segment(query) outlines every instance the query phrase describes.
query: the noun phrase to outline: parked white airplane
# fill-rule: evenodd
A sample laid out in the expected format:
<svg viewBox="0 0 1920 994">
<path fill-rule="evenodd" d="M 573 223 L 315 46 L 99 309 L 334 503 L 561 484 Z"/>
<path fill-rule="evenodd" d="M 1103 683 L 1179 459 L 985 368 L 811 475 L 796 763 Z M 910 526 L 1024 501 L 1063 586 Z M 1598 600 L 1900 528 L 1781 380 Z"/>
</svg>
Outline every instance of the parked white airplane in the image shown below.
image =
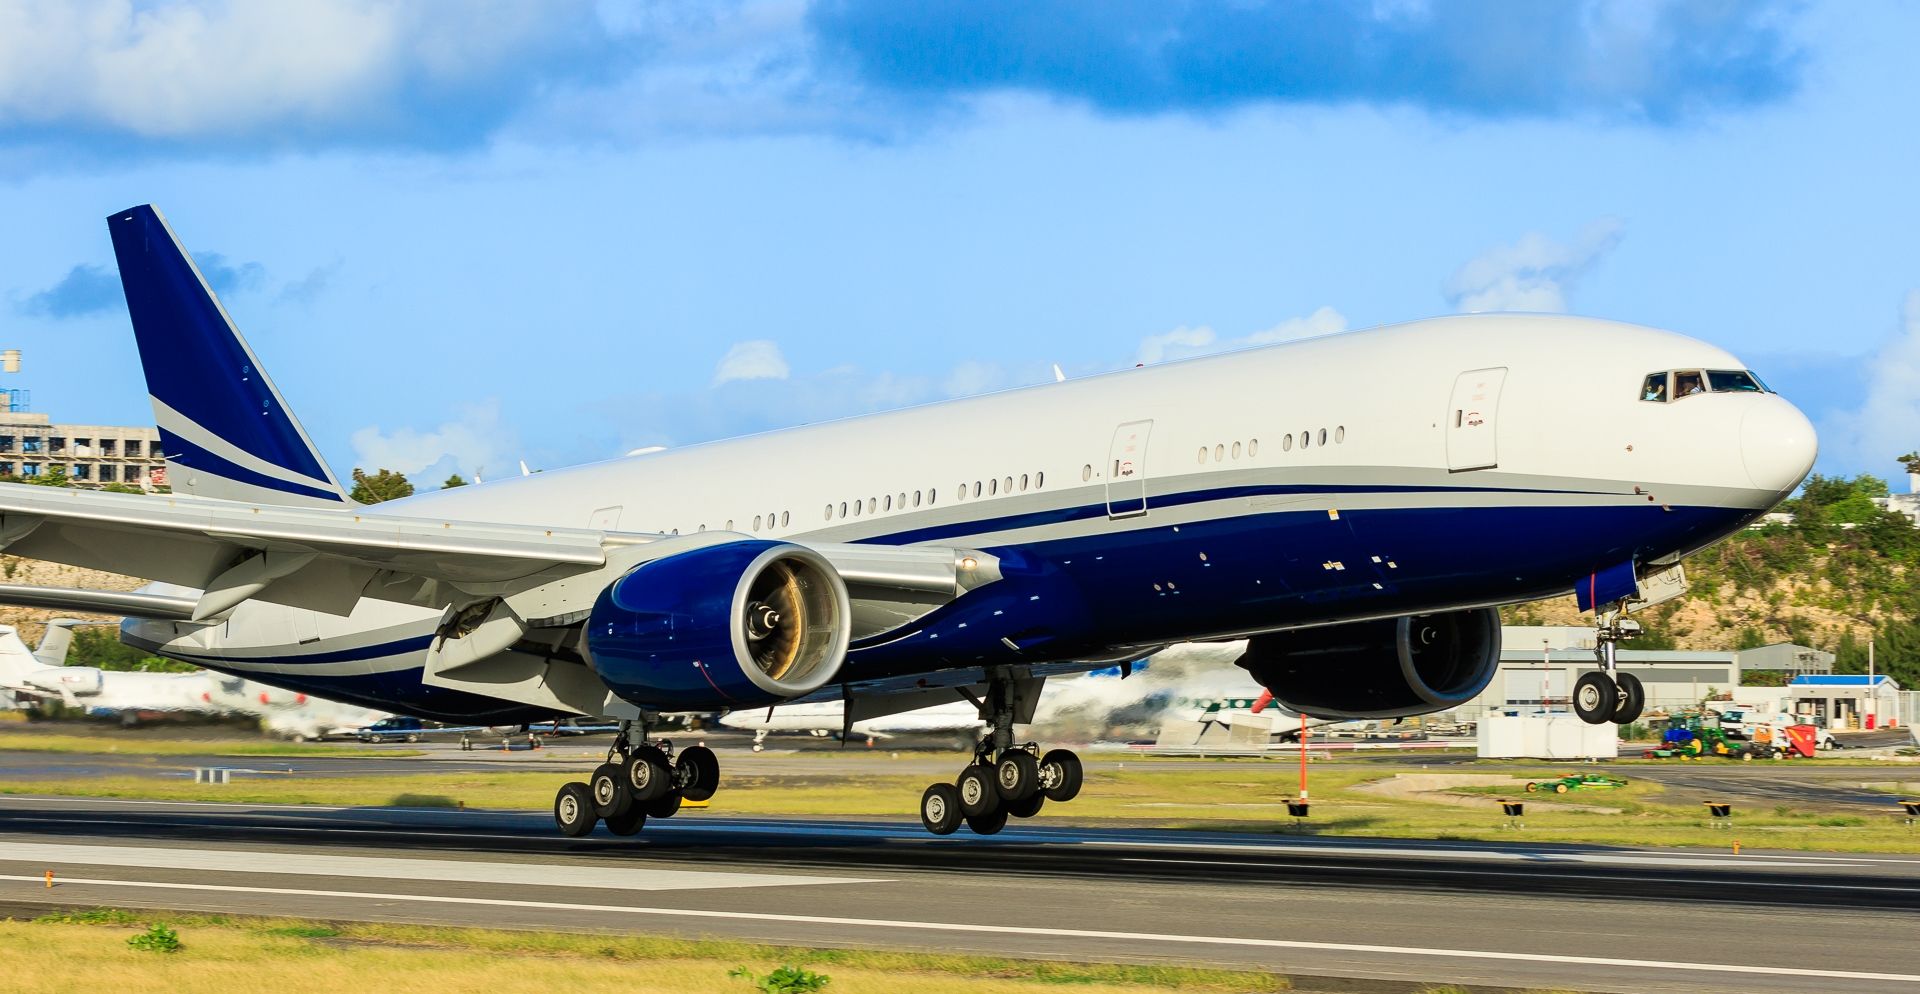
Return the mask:
<svg viewBox="0 0 1920 994">
<path fill-rule="evenodd" d="M 118 717 L 130 725 L 145 717 L 187 713 L 224 714 L 228 707 L 213 702 L 221 677 L 203 670 L 190 673 L 159 673 L 106 671 L 93 666 L 65 666 L 72 639 L 72 627 L 98 623 L 56 618 L 49 622 L 39 647 L 29 654 L 12 626 L 0 626 L 0 678 L 15 707 L 25 708 L 44 700 L 56 701 L 95 716 Z"/>
<path fill-rule="evenodd" d="M 1265 691 L 1235 662 L 1245 651 L 1245 641 L 1177 645 L 1126 668 L 1115 667 L 1048 682 L 1030 723 L 1018 726 L 1023 737 L 1036 736 L 1062 741 L 1095 741 L 1134 733 L 1153 736 L 1166 719 L 1230 721 L 1235 714 L 1250 714 Z M 912 711 L 849 722 L 846 702 L 839 700 L 805 702 L 731 712 L 719 720 L 725 726 L 755 732 L 754 749 L 758 752 L 772 733 L 799 733 L 873 742 L 905 735 L 952 735 L 974 741 L 990 727 L 977 698 L 954 690 L 950 701 Z"/>
<path fill-rule="evenodd" d="M 993 729 L 961 784 L 933 784 L 922 795 L 928 829 L 990 831 L 1078 791 L 1076 757 L 1015 746 L 1045 677 L 1130 660 L 1177 641 L 1250 639 L 1239 664 L 1289 708 L 1327 717 L 1401 716 L 1447 709 L 1487 684 L 1498 660 L 1498 606 L 1579 591 L 1611 645 L 1642 582 L 1766 512 L 1799 484 L 1816 455 L 1812 425 L 1725 350 L 1674 333 L 1566 316 L 1460 315 L 1207 357 L 427 493 L 365 509 L 351 502 L 159 213 L 143 205 L 107 219 L 176 493 L 162 498 L 15 485 L 0 487 L 0 543 L 9 553 L 146 577 L 165 585 L 115 597 L 131 644 L 279 686 L 426 717 L 491 725 L 575 713 L 639 721 L 587 783 L 563 786 L 554 807 L 562 831 L 581 835 L 601 819 L 621 835 L 717 787 L 718 765 L 703 747 L 669 752 L 646 741 L 646 723 L 659 711 L 759 708 L 816 695 L 850 700 L 857 719 L 915 708 L 968 685 L 985 701 Z M 1610 654 L 1575 694 L 1589 720 L 1631 719 L 1642 698 L 1632 677 L 1611 678 Z M 6 596 L 98 609 L 106 594 L 11 589 Z"/>
</svg>

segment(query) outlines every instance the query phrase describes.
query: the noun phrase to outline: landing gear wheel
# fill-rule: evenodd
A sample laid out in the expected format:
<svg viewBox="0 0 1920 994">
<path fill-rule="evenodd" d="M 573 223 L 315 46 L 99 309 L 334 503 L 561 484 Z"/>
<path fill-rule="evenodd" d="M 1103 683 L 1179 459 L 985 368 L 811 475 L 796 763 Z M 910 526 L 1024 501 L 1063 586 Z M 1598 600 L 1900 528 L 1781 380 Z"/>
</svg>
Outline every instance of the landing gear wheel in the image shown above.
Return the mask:
<svg viewBox="0 0 1920 994">
<path fill-rule="evenodd" d="M 1031 818 L 1038 814 L 1044 806 L 1047 800 L 1047 795 L 1041 792 L 1037 792 L 1025 800 L 1008 804 L 1004 809 L 1007 815 L 1018 818 Z"/>
<path fill-rule="evenodd" d="M 965 820 L 970 829 L 976 834 L 985 836 L 996 834 L 1002 830 L 1008 822 L 1009 810 L 1005 807 L 997 807 L 986 813 L 978 816 L 968 816 Z"/>
<path fill-rule="evenodd" d="M 594 815 L 611 823 L 612 819 L 625 813 L 632 805 L 632 795 L 625 787 L 624 771 L 618 763 L 604 763 L 595 768 L 588 783 L 592 798 Z"/>
<path fill-rule="evenodd" d="M 648 817 L 646 812 L 638 807 L 630 806 L 624 813 L 604 819 L 607 828 L 613 835 L 625 837 L 636 835 L 642 830 Z"/>
<path fill-rule="evenodd" d="M 1003 752 L 995 769 L 995 778 L 1000 798 L 1007 803 L 1024 800 L 1034 794 L 1039 788 L 1039 763 L 1031 753 L 1023 749 L 1008 749 Z"/>
<path fill-rule="evenodd" d="M 670 818 L 679 811 L 683 800 L 683 795 L 677 792 L 669 793 L 644 805 L 645 814 L 649 817 L 658 818 Z"/>
<path fill-rule="evenodd" d="M 1618 691 L 1613 680 L 1603 672 L 1587 672 L 1579 678 L 1573 691 L 1572 702 L 1575 713 L 1585 722 L 1596 725 L 1608 722 L 1612 717 L 1618 698 Z"/>
<path fill-rule="evenodd" d="M 680 785 L 680 793 L 686 800 L 698 802 L 710 800 L 719 785 L 720 770 L 717 758 L 710 748 L 696 745 L 680 751 L 676 761 L 676 779 Z"/>
<path fill-rule="evenodd" d="M 1049 800 L 1059 803 L 1064 803 L 1075 798 L 1080 791 L 1083 780 L 1083 770 L 1081 762 L 1073 751 L 1062 749 L 1054 749 L 1046 753 L 1039 762 L 1038 774 L 1041 793 Z"/>
<path fill-rule="evenodd" d="M 592 831 L 596 820 L 591 792 L 585 783 L 571 782 L 562 786 L 557 793 L 554 808 L 554 816 L 556 824 L 562 833 L 570 837 L 578 837 L 586 835 Z"/>
<path fill-rule="evenodd" d="M 672 775 L 664 754 L 657 747 L 643 746 L 632 752 L 625 765 L 625 773 L 628 789 L 634 800 L 643 804 L 657 799 L 672 789 Z"/>
<path fill-rule="evenodd" d="M 1645 705 L 1645 694 L 1643 686 L 1635 675 L 1628 673 L 1620 673 L 1615 679 L 1617 690 L 1616 703 L 1610 721 L 1623 726 L 1633 723 L 1643 713 Z"/>
<path fill-rule="evenodd" d="M 964 817 L 956 788 L 951 784 L 937 783 L 928 787 L 924 793 L 920 806 L 920 814 L 924 827 L 932 834 L 941 836 L 950 835 L 958 829 Z"/>
<path fill-rule="evenodd" d="M 956 779 L 955 785 L 962 813 L 968 816 L 977 816 L 985 813 L 1001 803 L 994 767 L 976 763 L 964 769 Z"/>
</svg>

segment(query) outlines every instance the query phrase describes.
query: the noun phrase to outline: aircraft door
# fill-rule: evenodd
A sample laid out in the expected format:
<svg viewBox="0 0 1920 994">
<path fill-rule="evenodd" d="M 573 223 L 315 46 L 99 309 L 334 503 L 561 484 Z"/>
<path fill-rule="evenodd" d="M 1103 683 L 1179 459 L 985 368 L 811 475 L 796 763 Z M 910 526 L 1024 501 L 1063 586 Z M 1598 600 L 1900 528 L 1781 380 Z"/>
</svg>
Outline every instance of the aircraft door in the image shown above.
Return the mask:
<svg viewBox="0 0 1920 994">
<path fill-rule="evenodd" d="M 1493 468 L 1497 467 L 1497 414 L 1506 368 L 1502 367 L 1462 372 L 1456 379 L 1446 417 L 1446 440 L 1448 468 L 1455 472 Z"/>
<path fill-rule="evenodd" d="M 1106 486 L 1107 506 L 1110 519 L 1143 515 L 1147 512 L 1146 493 L 1146 455 L 1152 420 L 1124 423 L 1116 429 L 1110 448 Z"/>
<path fill-rule="evenodd" d="M 588 527 L 604 531 L 617 531 L 619 522 L 624 506 L 613 506 L 598 509 L 593 512 Z"/>
</svg>

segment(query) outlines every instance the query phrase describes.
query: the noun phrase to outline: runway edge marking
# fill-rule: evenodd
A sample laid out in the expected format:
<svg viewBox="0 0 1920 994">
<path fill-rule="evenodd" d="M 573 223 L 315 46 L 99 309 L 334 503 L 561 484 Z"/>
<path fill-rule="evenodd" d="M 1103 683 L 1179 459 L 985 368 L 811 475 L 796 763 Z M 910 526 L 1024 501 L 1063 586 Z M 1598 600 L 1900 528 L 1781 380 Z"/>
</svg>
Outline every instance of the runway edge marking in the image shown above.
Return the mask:
<svg viewBox="0 0 1920 994">
<path fill-rule="evenodd" d="M 662 908 L 431 895 L 282 888 L 90 878 L 64 878 L 65 886 L 93 886 L 371 900 L 656 916 L 689 919 L 713 919 L 922 931 L 1002 935 L 1014 933 L 1065 938 L 1111 939 L 1168 944 L 1193 944 L 1537 963 L 1542 962 L 1666 970 L 1879 981 L 1920 984 L 1920 975 L 1736 964 L 1715 964 L 1556 954 L 1444 949 L 1370 944 L 1216 936 L 1178 935 L 1119 931 L 866 919 L 860 918 L 674 908 Z M 42 883 L 42 876 L 0 875 L 0 881 Z"/>
</svg>

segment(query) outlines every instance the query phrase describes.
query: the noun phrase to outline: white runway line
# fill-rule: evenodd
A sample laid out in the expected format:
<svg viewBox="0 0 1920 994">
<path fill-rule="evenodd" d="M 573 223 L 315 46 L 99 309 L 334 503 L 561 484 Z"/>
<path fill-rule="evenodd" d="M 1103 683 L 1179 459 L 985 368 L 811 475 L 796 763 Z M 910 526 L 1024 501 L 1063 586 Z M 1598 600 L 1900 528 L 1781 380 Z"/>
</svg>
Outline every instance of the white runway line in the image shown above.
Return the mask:
<svg viewBox="0 0 1920 994">
<path fill-rule="evenodd" d="M 1155 849 L 1206 852 L 1237 852 L 1282 855 L 1366 855 L 1544 864 L 1593 864 L 1661 867 L 1690 866 L 1694 867 L 1745 868 L 1760 866 L 1786 866 L 1840 869 L 1861 861 L 1846 857 L 1800 857 L 1802 862 L 1768 862 L 1780 858 L 1772 855 L 1742 857 L 1700 853 L 1640 851 L 1635 854 L 1604 852 L 1581 852 L 1475 849 L 1439 849 L 1389 846 L 1291 845 L 1110 840 L 1085 843 L 1086 848 Z"/>
<path fill-rule="evenodd" d="M 1004 922 L 988 925 L 750 912 L 628 906 L 465 897 L 82 878 L 65 878 L 63 885 L 331 898 L 379 902 L 403 902 L 654 916 L 686 920 L 708 919 L 869 928 L 887 930 L 1096 939 L 1163 944 L 1191 944 L 1490 961 L 1624 967 L 1636 969 L 1885 982 L 1920 985 L 1920 974 L 1910 974 L 1739 964 L 1722 964 L 1487 950 L 1465 950 L 1354 943 L 1015 926 Z M 41 876 L 0 875 L 0 880 L 41 885 Z"/>
<path fill-rule="evenodd" d="M 828 884 L 881 883 L 879 879 L 715 871 L 695 871 L 621 867 L 394 858 L 248 850 L 214 850 L 0 841 L 0 862 L 10 862 L 291 874 L 395 880 L 428 880 L 525 886 L 547 886 L 646 891 L 745 888 Z"/>
</svg>

